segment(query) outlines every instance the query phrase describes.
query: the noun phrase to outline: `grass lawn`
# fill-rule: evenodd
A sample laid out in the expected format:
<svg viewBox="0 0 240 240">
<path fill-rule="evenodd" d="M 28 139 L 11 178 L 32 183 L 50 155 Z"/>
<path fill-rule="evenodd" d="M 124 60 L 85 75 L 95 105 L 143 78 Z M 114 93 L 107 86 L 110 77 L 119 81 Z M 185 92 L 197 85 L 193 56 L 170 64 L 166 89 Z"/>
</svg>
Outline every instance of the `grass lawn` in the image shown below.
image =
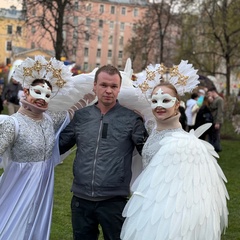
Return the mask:
<svg viewBox="0 0 240 240">
<path fill-rule="evenodd" d="M 223 150 L 220 154 L 220 158 L 218 161 L 224 172 L 228 180 L 227 186 L 231 200 L 228 202 L 229 214 L 229 227 L 226 232 L 226 233 L 222 238 L 222 240 L 240 240 L 240 230 L 239 226 L 240 220 L 240 206 L 239 202 L 240 198 L 240 146 L 239 141 L 233 140 L 222 140 Z M 70 203 L 72 195 L 70 191 L 72 180 L 72 169 L 73 153 L 64 162 L 64 163 L 56 167 L 55 176 L 55 189 L 54 204 L 52 224 L 51 235 L 51 240 L 72 240 L 71 223 Z M 102 235 L 99 240 L 103 240 Z"/>
<path fill-rule="evenodd" d="M 236 139 L 234 140 L 222 140 L 223 151 L 220 154 L 220 158 L 218 161 L 224 172 L 228 180 L 227 187 L 231 200 L 228 202 L 229 214 L 229 227 L 226 232 L 226 233 L 222 238 L 222 240 L 240 240 L 240 229 L 239 225 L 240 221 L 240 135 L 236 135 L 233 131 L 232 125 L 226 122 L 223 126 L 222 133 L 225 139 Z M 72 182 L 72 165 L 74 154 L 73 152 L 64 162 L 63 164 L 59 165 L 55 168 L 55 183 L 54 202 L 51 235 L 50 240 L 72 240 L 71 218 L 70 205 L 72 194 L 70 190 Z M 103 240 L 102 234 L 98 240 Z M 2 171 L 0 168 L 0 175 Z M 6 110 L 4 112 L 6 115 Z"/>
</svg>

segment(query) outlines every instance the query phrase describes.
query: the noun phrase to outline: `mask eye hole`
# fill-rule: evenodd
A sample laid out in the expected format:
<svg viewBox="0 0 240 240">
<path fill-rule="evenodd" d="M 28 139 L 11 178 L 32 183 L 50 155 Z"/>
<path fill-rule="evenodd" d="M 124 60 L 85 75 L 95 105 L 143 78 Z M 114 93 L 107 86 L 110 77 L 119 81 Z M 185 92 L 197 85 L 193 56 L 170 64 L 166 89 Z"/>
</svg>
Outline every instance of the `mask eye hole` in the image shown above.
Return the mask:
<svg viewBox="0 0 240 240">
<path fill-rule="evenodd" d="M 41 95 L 41 91 L 36 89 L 34 89 L 34 92 L 37 94 Z"/>
<path fill-rule="evenodd" d="M 168 103 L 172 101 L 173 100 L 168 99 L 164 99 L 163 102 L 164 103 Z"/>
<path fill-rule="evenodd" d="M 151 100 L 153 104 L 154 104 L 158 102 L 154 99 Z"/>
</svg>

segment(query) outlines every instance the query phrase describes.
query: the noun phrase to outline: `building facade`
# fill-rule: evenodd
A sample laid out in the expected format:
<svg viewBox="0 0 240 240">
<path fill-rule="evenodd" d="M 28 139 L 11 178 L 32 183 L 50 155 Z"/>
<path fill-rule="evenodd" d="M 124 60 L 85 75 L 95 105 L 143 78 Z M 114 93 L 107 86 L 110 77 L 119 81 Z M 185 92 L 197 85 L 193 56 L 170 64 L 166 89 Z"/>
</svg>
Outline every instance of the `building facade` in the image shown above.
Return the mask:
<svg viewBox="0 0 240 240">
<path fill-rule="evenodd" d="M 75 10 L 65 14 L 65 21 L 71 21 L 74 26 L 79 25 L 79 31 L 66 28 L 64 29 L 63 33 L 65 49 L 62 53 L 62 58 L 76 63 L 82 71 L 87 72 L 92 70 L 96 67 L 107 64 L 111 64 L 122 69 L 125 65 L 126 60 L 129 56 L 124 49 L 128 41 L 133 35 L 133 30 L 137 21 L 143 18 L 146 10 L 147 0 L 116 0 L 100 1 L 94 0 L 92 1 L 75 1 L 74 6 Z M 39 29 L 34 24 L 30 24 L 28 30 L 28 37 L 27 48 L 43 48 L 47 50 L 53 50 L 53 45 L 50 34 Z M 37 14 L 41 15 L 41 11 L 38 7 L 38 11 L 32 9 L 30 13 L 33 16 Z"/>
<path fill-rule="evenodd" d="M 19 48 L 27 48 L 25 20 L 23 14 L 22 16 L 22 11 L 15 9 L 17 8 L 13 6 L 8 9 L 2 8 L 0 8 L 0 61 L 0 65 L 9 65 L 12 63 L 14 55 L 14 48 L 18 47 Z"/>
</svg>

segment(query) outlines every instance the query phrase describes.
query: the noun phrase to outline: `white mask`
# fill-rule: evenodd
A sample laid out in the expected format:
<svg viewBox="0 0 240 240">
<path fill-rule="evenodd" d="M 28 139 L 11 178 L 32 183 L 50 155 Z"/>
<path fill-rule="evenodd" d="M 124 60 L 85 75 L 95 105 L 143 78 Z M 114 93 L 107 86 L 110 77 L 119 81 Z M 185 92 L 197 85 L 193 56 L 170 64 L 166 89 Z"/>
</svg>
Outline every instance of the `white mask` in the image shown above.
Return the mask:
<svg viewBox="0 0 240 240">
<path fill-rule="evenodd" d="M 158 107 L 166 108 L 170 108 L 173 107 L 176 102 L 176 97 L 172 97 L 170 94 L 164 93 L 163 92 L 161 88 L 160 87 L 156 93 L 152 95 L 151 100 L 151 108 L 154 109 Z"/>
<path fill-rule="evenodd" d="M 51 91 L 50 87 L 45 83 L 42 85 L 30 86 L 30 95 L 35 98 L 37 99 L 41 99 L 46 100 L 44 101 L 48 103 L 50 101 Z"/>
</svg>

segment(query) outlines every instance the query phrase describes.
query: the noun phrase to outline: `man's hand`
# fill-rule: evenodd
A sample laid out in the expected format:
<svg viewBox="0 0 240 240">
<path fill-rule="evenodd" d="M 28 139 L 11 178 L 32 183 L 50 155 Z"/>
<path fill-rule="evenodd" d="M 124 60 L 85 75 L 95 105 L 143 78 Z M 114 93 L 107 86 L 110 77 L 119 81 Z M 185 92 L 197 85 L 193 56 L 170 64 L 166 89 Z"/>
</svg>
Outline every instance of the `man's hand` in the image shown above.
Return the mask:
<svg viewBox="0 0 240 240">
<path fill-rule="evenodd" d="M 88 93 L 84 95 L 83 100 L 88 104 L 95 100 L 96 96 L 96 94 L 94 93 Z"/>
</svg>

